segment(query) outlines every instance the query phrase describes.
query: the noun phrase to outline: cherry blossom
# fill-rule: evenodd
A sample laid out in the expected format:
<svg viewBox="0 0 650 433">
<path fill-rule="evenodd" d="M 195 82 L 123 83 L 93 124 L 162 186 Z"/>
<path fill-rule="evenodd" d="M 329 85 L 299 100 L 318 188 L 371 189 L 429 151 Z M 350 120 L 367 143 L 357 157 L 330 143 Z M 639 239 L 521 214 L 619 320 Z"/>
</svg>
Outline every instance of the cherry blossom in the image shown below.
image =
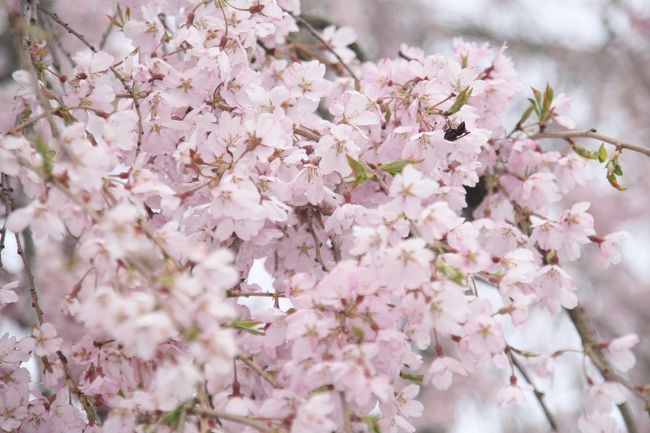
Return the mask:
<svg viewBox="0 0 650 433">
<path fill-rule="evenodd" d="M 635 362 L 635 357 L 631 350 L 639 341 L 639 337 L 635 334 L 627 334 L 611 341 L 607 344 L 604 351 L 606 356 L 614 367 L 620 371 L 626 372 L 634 366 Z"/>
</svg>

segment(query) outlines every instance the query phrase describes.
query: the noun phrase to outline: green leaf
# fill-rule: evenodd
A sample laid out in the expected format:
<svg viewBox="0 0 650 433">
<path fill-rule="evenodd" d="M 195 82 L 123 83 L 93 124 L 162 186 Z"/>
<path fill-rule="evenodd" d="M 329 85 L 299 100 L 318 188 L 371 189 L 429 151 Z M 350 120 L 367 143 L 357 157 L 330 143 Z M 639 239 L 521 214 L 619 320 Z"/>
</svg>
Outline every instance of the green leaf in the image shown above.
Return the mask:
<svg viewBox="0 0 650 433">
<path fill-rule="evenodd" d="M 50 178 L 52 175 L 52 155 L 50 150 L 45 142 L 39 137 L 37 137 L 35 143 L 36 147 L 36 151 L 38 152 L 42 159 L 42 163 L 41 167 L 46 175 L 47 178 Z"/>
<path fill-rule="evenodd" d="M 174 430 L 178 429 L 180 422 L 182 418 L 182 409 L 183 408 L 179 407 L 169 412 L 161 419 L 161 423 L 168 425 Z"/>
<path fill-rule="evenodd" d="M 461 272 L 456 268 L 447 264 L 447 263 L 441 261 L 437 261 L 435 265 L 437 270 L 441 272 L 447 278 L 455 283 L 460 286 L 464 286 L 465 277 L 462 272 Z"/>
<path fill-rule="evenodd" d="M 466 55 L 461 55 L 461 68 L 464 69 L 468 67 L 468 56 Z"/>
<path fill-rule="evenodd" d="M 546 89 L 545 89 L 543 97 L 542 110 L 542 117 L 545 119 L 549 112 L 551 107 L 554 95 L 554 93 L 552 87 L 547 83 Z"/>
<path fill-rule="evenodd" d="M 381 433 L 380 427 L 379 426 L 379 422 L 378 418 L 374 416 L 369 415 L 362 418 L 367 424 L 370 431 L 370 432 L 375 433 Z"/>
<path fill-rule="evenodd" d="M 371 177 L 365 165 L 351 157 L 350 155 L 346 155 L 348 163 L 353 170 L 354 176 L 344 179 L 344 182 L 350 183 L 353 182 L 358 186 L 364 183 Z"/>
<path fill-rule="evenodd" d="M 453 104 L 446 112 L 447 115 L 451 115 L 458 112 L 467 102 L 472 94 L 472 90 L 470 87 L 466 87 L 457 95 L 456 99 Z"/>
<path fill-rule="evenodd" d="M 523 113 L 517 124 L 517 128 L 519 129 L 523 124 L 530 116 L 535 109 L 535 104 L 531 102 L 531 103 Z"/>
<path fill-rule="evenodd" d="M 330 390 L 332 388 L 331 385 L 326 384 L 312 390 L 311 393 L 312 394 L 316 394 L 326 392 Z"/>
<path fill-rule="evenodd" d="M 599 159 L 599 154 L 596 152 L 590 151 L 576 144 L 572 144 L 572 148 L 576 153 L 585 158 L 594 160 Z"/>
<path fill-rule="evenodd" d="M 598 161 L 602 163 L 606 161 L 607 157 L 607 150 L 604 143 L 601 143 L 598 153 Z"/>
<path fill-rule="evenodd" d="M 622 176 L 623 174 L 623 172 L 621 167 L 619 164 L 617 158 L 614 162 L 614 173 L 618 176 Z"/>
<path fill-rule="evenodd" d="M 253 328 L 261 323 L 261 322 L 255 320 L 245 319 L 236 319 L 228 323 L 228 326 L 237 329 L 256 335 L 262 336 L 266 333 Z"/>
<path fill-rule="evenodd" d="M 356 326 L 352 326 L 351 330 L 352 330 L 353 335 L 359 340 L 362 341 L 365 335 L 365 333 L 362 328 Z"/>
<path fill-rule="evenodd" d="M 542 95 L 541 91 L 535 88 L 532 88 L 533 94 L 538 107 L 541 109 L 542 105 Z"/>
<path fill-rule="evenodd" d="M 414 382 L 422 382 L 424 377 L 424 375 L 418 375 L 410 373 L 403 371 L 400 372 L 400 377 L 406 380 L 408 380 Z"/>
<path fill-rule="evenodd" d="M 419 161 L 412 160 L 406 159 L 408 160 L 398 160 L 380 164 L 378 167 L 379 169 L 392 175 L 393 176 L 402 172 L 407 165 L 412 164 L 419 162 Z"/>
<path fill-rule="evenodd" d="M 24 121 L 28 119 L 31 115 L 32 114 L 32 110 L 31 107 L 27 106 L 21 112 L 19 116 L 19 121 Z"/>
<path fill-rule="evenodd" d="M 185 340 L 189 342 L 195 341 L 198 336 L 199 336 L 200 330 L 200 329 L 196 323 L 193 323 L 191 327 L 185 331 Z"/>
<path fill-rule="evenodd" d="M 531 104 L 539 120 L 541 114 L 539 105 L 538 104 L 535 99 L 531 98 L 527 98 L 528 100 Z"/>
<path fill-rule="evenodd" d="M 626 188 L 618 183 L 617 178 L 615 174 L 607 174 L 607 179 L 612 186 L 616 189 L 620 191 L 624 191 L 627 189 Z"/>
</svg>

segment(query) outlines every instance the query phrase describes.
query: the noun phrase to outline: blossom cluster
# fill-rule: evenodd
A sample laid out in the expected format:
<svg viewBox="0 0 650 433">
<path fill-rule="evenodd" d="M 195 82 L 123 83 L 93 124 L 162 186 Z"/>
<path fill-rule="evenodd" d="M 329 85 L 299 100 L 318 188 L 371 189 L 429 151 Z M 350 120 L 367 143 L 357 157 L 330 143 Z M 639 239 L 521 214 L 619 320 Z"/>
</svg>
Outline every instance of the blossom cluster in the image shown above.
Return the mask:
<svg viewBox="0 0 650 433">
<path fill-rule="evenodd" d="M 572 151 L 548 150 L 519 128 L 509 134 L 501 119 L 518 89 L 517 75 L 504 49 L 456 40 L 453 59 L 403 46 L 401 57 L 362 63 L 355 58 L 353 30 L 331 26 L 312 37 L 295 0 L 104 1 L 114 30 L 133 50 L 122 57 L 91 45 L 71 55 L 72 66 L 53 70 L 54 42 L 26 37 L 30 62 L 14 73 L 17 89 L 12 109 L 17 125 L 0 138 L 0 164 L 4 193 L 22 191 L 29 200 L 19 208 L 10 195 L 3 202 L 8 232 L 32 231 L 37 249 L 36 267 L 21 280 L 28 298 L 40 310 L 31 335 L 20 340 L 5 334 L 0 340 L 0 430 L 21 432 L 244 431 L 315 433 L 364 431 L 409 432 L 425 407 L 417 398 L 422 385 L 444 391 L 491 364 L 503 378 L 498 402 L 519 404 L 531 390 L 514 371 L 513 356 L 525 363 L 545 358 L 508 345 L 504 323 L 525 324 L 532 309 L 555 315 L 578 304 L 577 288 L 562 264 L 578 259 L 587 245 L 594 244 L 607 264 L 621 261 L 616 248 L 626 234 L 598 235 L 585 201 L 562 208 L 561 199 L 574 188 L 591 180 L 587 158 Z M 591 378 L 579 427 L 584 433 L 618 431 L 610 410 L 627 397 L 612 382 Z M 600 344 L 609 362 L 623 373 L 632 368 L 635 335 Z M 570 128 L 567 97 L 545 93 L 540 121 Z M 265 288 L 246 282 L 254 262 L 263 260 L 274 286 Z M 19 301 L 19 280 L 0 288 L 0 307 Z M 24 364 L 31 356 L 39 359 L 39 375 L 31 378 Z M 68 30 L 59 16 L 44 12 L 39 19 Z M 251 298 L 264 298 L 264 309 L 251 309 Z"/>
</svg>

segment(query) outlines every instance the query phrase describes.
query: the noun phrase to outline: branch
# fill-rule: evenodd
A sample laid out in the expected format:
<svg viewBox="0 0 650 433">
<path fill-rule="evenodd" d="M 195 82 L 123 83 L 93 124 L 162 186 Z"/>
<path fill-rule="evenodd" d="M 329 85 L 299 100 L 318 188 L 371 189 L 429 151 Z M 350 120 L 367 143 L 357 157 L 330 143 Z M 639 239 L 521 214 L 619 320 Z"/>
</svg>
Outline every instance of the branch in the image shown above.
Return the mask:
<svg viewBox="0 0 650 433">
<path fill-rule="evenodd" d="M 250 368 L 258 374 L 265 380 L 274 388 L 281 388 L 281 387 L 275 378 L 269 373 L 251 359 L 243 355 L 237 355 L 235 358 L 243 362 Z"/>
<path fill-rule="evenodd" d="M 599 340 L 597 335 L 583 306 L 579 305 L 571 310 L 567 310 L 570 318 L 574 325 L 582 341 L 585 352 L 593 362 L 605 380 L 618 382 L 630 388 L 629 383 L 615 373 L 607 360 L 598 344 Z M 627 428 L 628 433 L 640 433 L 634 420 L 628 403 L 625 402 L 617 406 L 620 412 Z M 632 387 L 632 391 L 639 392 Z"/>
<path fill-rule="evenodd" d="M 544 393 L 538 390 L 536 386 L 533 383 L 530 377 L 527 372 L 518 360 L 512 355 L 510 358 L 513 364 L 517 369 L 525 380 L 533 387 L 533 391 L 536 398 L 553 432 L 554 431 L 558 431 L 557 423 L 554 418 L 550 410 L 546 404 L 544 400 Z"/>
<path fill-rule="evenodd" d="M 301 17 L 289 12 L 291 16 L 311 33 L 317 40 L 323 44 L 325 48 L 329 51 L 335 56 L 339 63 L 348 73 L 355 81 L 355 87 L 359 88 L 360 82 L 358 78 L 347 63 L 346 63 L 334 49 L 319 33 L 310 23 Z"/>
<path fill-rule="evenodd" d="M 116 70 L 114 66 L 110 66 L 109 69 L 121 83 L 125 90 L 131 95 L 138 118 L 138 134 L 136 150 L 136 155 L 138 155 L 140 151 L 142 143 L 143 133 L 142 118 L 139 101 L 134 87 L 129 86 L 124 77 Z M 36 5 L 39 11 L 46 15 L 87 46 L 93 53 L 97 53 L 98 51 L 95 47 L 86 40 L 84 36 L 75 30 L 64 21 L 56 14 L 46 9 L 40 5 Z"/>
<path fill-rule="evenodd" d="M 339 391 L 339 395 L 342 407 L 343 423 L 343 433 L 353 433 L 352 427 L 351 423 L 352 413 L 350 406 L 346 399 L 344 391 Z"/>
<path fill-rule="evenodd" d="M 250 292 L 242 291 L 228 290 L 226 293 L 226 297 L 230 298 L 241 297 L 270 297 L 275 298 L 282 297 L 286 297 L 285 292 Z"/>
<path fill-rule="evenodd" d="M 245 425 L 262 432 L 271 432 L 271 429 L 267 425 L 244 416 L 236 415 L 230 413 L 199 407 L 191 407 L 187 409 L 187 413 L 218 419 L 225 420 Z"/>
<path fill-rule="evenodd" d="M 307 230 L 310 234 L 314 242 L 315 250 L 315 259 L 321 266 L 323 271 L 328 272 L 329 271 L 322 258 L 320 249 L 321 243 L 317 236 L 313 227 L 313 223 L 312 222 L 313 218 L 313 214 L 310 212 L 307 218 Z"/>
<path fill-rule="evenodd" d="M 614 145 L 619 148 L 626 149 L 641 153 L 650 157 L 650 147 L 623 142 L 615 138 L 598 133 L 594 128 L 589 130 L 552 131 L 539 132 L 528 137 L 534 140 L 548 138 L 570 139 L 571 138 L 590 138 L 605 142 Z"/>
<path fill-rule="evenodd" d="M 294 132 L 295 134 L 316 142 L 320 140 L 321 136 L 317 133 L 310 130 L 305 127 L 298 125 L 294 127 Z"/>
<path fill-rule="evenodd" d="M 17 254 L 21 258 L 25 275 L 29 289 L 31 300 L 31 304 L 35 312 L 39 326 L 44 323 L 44 315 L 39 300 L 29 259 L 26 254 L 23 248 L 19 233 L 14 233 Z M 87 397 L 78 387 L 73 378 L 65 355 L 59 349 L 56 353 L 61 363 L 67 379 L 70 390 L 80 401 L 85 411 L 91 425 L 97 424 L 97 419 L 94 409 Z M 5 187 L 5 182 L 8 182 L 6 175 L 2 174 L 2 186 L 6 211 L 7 215 L 12 212 L 13 204 L 13 199 L 10 194 L 10 191 L 4 191 Z M 45 356 L 42 360 L 46 366 L 50 363 Z M 3 233 L 2 237 L 4 242 L 5 229 L 3 226 Z"/>
</svg>

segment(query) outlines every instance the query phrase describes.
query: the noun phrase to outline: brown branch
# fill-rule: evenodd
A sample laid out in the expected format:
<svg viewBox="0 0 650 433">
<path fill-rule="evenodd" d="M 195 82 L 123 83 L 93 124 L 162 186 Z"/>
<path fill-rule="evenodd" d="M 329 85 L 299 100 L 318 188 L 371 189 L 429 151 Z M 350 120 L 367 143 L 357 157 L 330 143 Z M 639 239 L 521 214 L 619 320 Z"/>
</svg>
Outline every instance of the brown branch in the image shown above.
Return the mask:
<svg viewBox="0 0 650 433">
<path fill-rule="evenodd" d="M 44 322 L 44 314 L 40 305 L 38 295 L 35 284 L 34 276 L 29 259 L 23 248 L 19 233 L 14 233 L 17 255 L 21 258 L 25 275 L 31 298 L 31 303 L 36 315 L 38 325 L 41 326 Z M 67 379 L 70 390 L 79 400 L 84 408 L 91 426 L 97 423 L 95 411 L 92 405 L 85 394 L 78 387 L 73 378 L 65 355 L 59 349 L 56 353 L 61 363 Z M 9 193 L 5 193 L 4 198 L 6 211 L 8 215 L 13 207 L 13 200 Z M 2 187 L 5 188 L 4 183 L 9 181 L 3 173 L 2 178 Z M 44 356 L 43 361 L 45 365 L 49 365 L 49 361 Z"/>
<path fill-rule="evenodd" d="M 235 415 L 230 413 L 199 407 L 191 407 L 187 409 L 187 413 L 203 416 L 216 419 L 225 420 L 248 426 L 261 432 L 271 432 L 272 430 L 269 426 L 245 416 Z"/>
<path fill-rule="evenodd" d="M 339 394 L 340 399 L 342 408 L 343 424 L 343 433 L 353 433 L 351 422 L 352 418 L 352 412 L 348 402 L 347 402 L 344 391 L 340 391 Z"/>
<path fill-rule="evenodd" d="M 315 250 L 315 260 L 321 265 L 323 272 L 329 272 L 329 271 L 322 258 L 320 249 L 321 243 L 317 236 L 313 227 L 313 216 L 312 211 L 310 211 L 307 220 L 307 231 L 311 236 L 314 242 Z"/>
<path fill-rule="evenodd" d="M 650 156 L 650 147 L 624 142 L 612 137 L 598 133 L 594 128 L 589 130 L 552 131 L 537 132 L 529 137 L 534 140 L 549 138 L 567 139 L 574 138 L 590 138 L 608 143 L 622 149 L 626 149 L 641 153 L 647 156 Z"/>
<path fill-rule="evenodd" d="M 605 380 L 618 382 L 630 388 L 629 383 L 614 372 L 611 366 L 605 357 L 598 343 L 599 339 L 583 306 L 579 305 L 573 309 L 567 311 L 582 341 L 585 353 L 592 361 Z M 617 406 L 620 412 L 627 428 L 628 433 L 640 433 L 634 419 L 628 403 L 625 402 Z M 632 387 L 633 391 L 639 392 Z"/>
<path fill-rule="evenodd" d="M 128 85 L 125 78 L 120 74 L 114 66 L 110 66 L 109 69 L 120 82 L 126 91 L 131 95 L 138 119 L 138 134 L 136 150 L 136 155 L 138 155 L 141 148 L 143 135 L 142 116 L 139 102 L 137 97 L 137 93 L 134 87 Z M 98 51 L 95 47 L 86 40 L 85 36 L 76 31 L 56 14 L 46 9 L 40 5 L 36 5 L 39 11 L 46 15 L 87 46 L 93 53 L 97 53 Z"/>
<path fill-rule="evenodd" d="M 538 390 L 532 381 L 529 375 L 521 363 L 513 356 L 510 357 L 512 363 L 517 369 L 525 380 L 533 387 L 533 392 L 553 432 L 554 431 L 558 431 L 557 423 L 552 414 L 550 410 L 546 404 L 544 400 L 544 393 Z"/>
<path fill-rule="evenodd" d="M 270 298 L 286 297 L 285 292 L 246 292 L 242 291 L 228 290 L 226 293 L 226 297 L 232 298 L 239 297 L 272 297 Z"/>
<path fill-rule="evenodd" d="M 340 56 L 334 49 L 319 33 L 310 23 L 301 17 L 289 12 L 290 15 L 314 36 L 317 40 L 323 44 L 325 48 L 329 51 L 335 56 L 339 63 L 348 73 L 355 81 L 355 87 L 358 89 L 360 86 L 360 82 L 358 78 L 350 67 Z"/>
<path fill-rule="evenodd" d="M 251 359 L 241 354 L 236 356 L 236 358 L 246 364 L 250 368 L 258 374 L 274 388 L 281 388 L 281 387 L 275 378 L 269 373 Z"/>
<path fill-rule="evenodd" d="M 298 125 L 297 124 L 294 128 L 294 132 L 295 134 L 316 142 L 320 140 L 321 136 L 317 133 L 310 130 L 305 127 Z"/>
<path fill-rule="evenodd" d="M 23 129 L 29 126 L 38 121 L 48 117 L 55 114 L 59 111 L 61 107 L 57 107 L 50 110 L 47 110 L 42 113 L 33 116 L 16 125 L 5 133 L 7 135 L 14 135 Z"/>
</svg>

